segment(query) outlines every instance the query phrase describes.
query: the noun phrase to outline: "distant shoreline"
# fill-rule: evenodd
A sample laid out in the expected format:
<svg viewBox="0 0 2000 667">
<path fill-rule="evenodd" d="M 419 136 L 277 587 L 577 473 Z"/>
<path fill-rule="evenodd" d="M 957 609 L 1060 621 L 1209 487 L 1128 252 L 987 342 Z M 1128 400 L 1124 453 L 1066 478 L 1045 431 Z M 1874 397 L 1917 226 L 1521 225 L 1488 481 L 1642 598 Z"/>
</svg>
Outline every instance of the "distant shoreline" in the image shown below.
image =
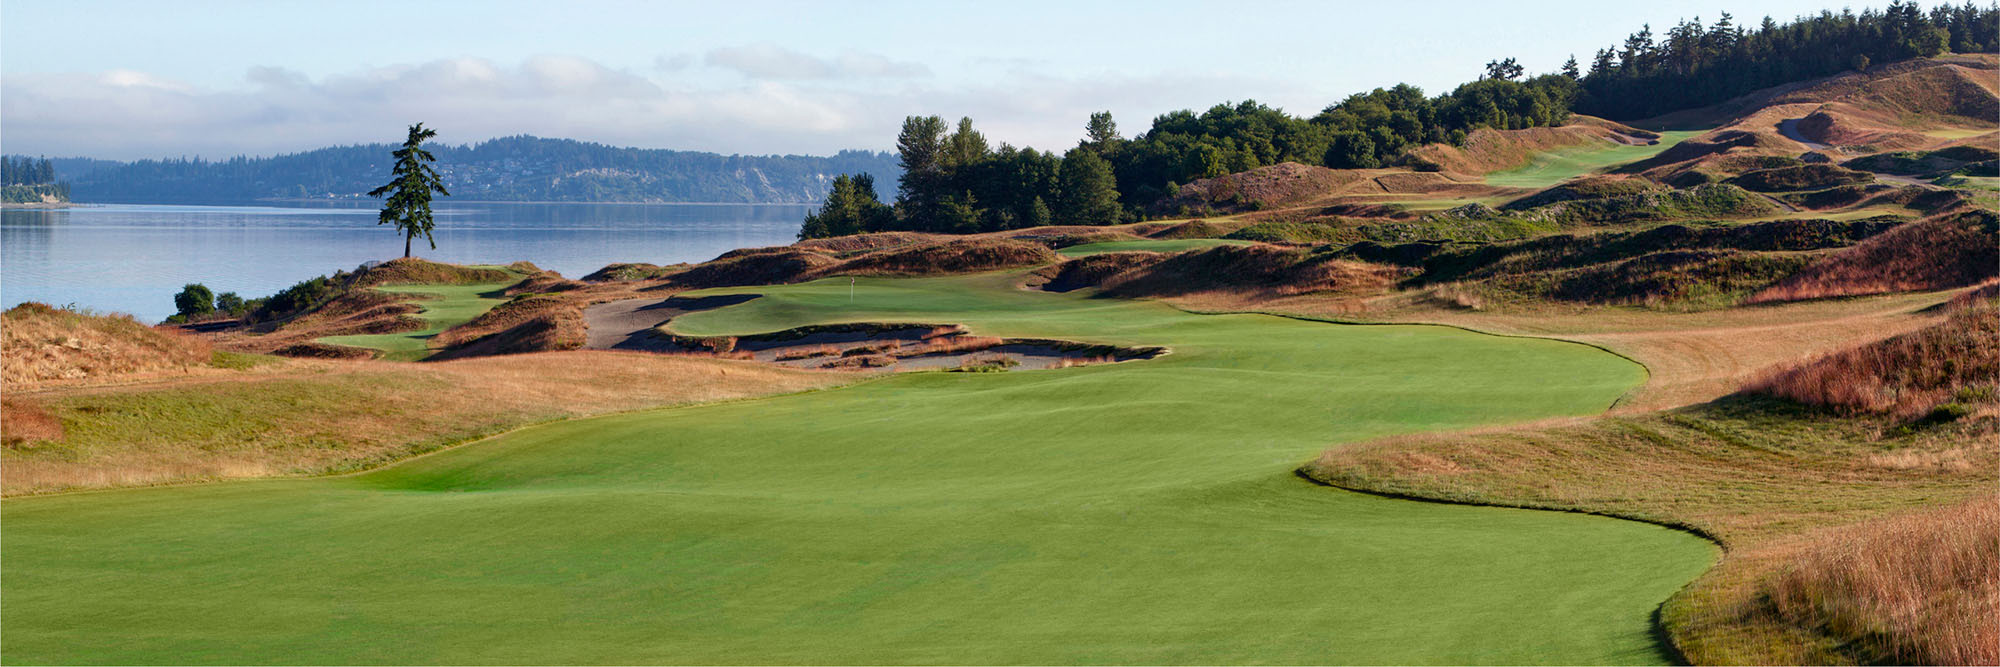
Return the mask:
<svg viewBox="0 0 2000 667">
<path fill-rule="evenodd" d="M 810 202 L 680 202 L 658 201 L 556 201 L 534 200 L 479 200 L 448 198 L 440 198 L 434 203 L 443 204 L 461 203 L 472 204 L 535 204 L 539 205 L 562 204 L 607 205 L 683 205 L 706 206 L 771 206 L 808 207 L 816 205 Z M 283 203 L 333 202 L 365 202 L 378 200 L 364 198 L 342 199 L 312 198 L 261 198 L 253 201 L 260 202 Z"/>
<path fill-rule="evenodd" d="M 25 203 L 0 203 L 0 209 L 41 209 L 48 210 L 87 206 L 91 204 L 72 202 L 27 202 Z"/>
</svg>

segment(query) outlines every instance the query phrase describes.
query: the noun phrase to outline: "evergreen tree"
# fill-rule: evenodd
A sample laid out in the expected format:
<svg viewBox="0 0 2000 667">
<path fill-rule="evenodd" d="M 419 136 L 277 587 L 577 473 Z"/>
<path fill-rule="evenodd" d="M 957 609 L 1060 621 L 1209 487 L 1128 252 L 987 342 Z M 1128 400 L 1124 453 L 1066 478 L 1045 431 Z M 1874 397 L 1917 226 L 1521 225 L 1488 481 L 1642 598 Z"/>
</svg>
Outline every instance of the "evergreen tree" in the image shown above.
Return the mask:
<svg viewBox="0 0 2000 667">
<path fill-rule="evenodd" d="M 983 161 L 989 155 L 989 146 L 984 136 L 973 128 L 973 121 L 968 117 L 962 117 L 958 124 L 957 129 L 947 140 L 947 153 L 946 164 L 947 170 L 971 166 Z"/>
<path fill-rule="evenodd" d="M 391 153 L 397 159 L 392 170 L 393 180 L 369 192 L 370 197 L 387 197 L 378 219 L 378 224 L 393 224 L 406 238 L 404 257 L 410 257 L 412 240 L 420 234 L 435 249 L 433 236 L 434 220 L 430 204 L 434 193 L 450 197 L 437 173 L 429 164 L 437 159 L 421 145 L 436 135 L 436 130 L 424 128 L 422 122 L 409 127 L 407 139 L 398 150 Z"/>
<path fill-rule="evenodd" d="M 1490 61 L 1486 65 L 1486 71 L 1485 78 L 1511 81 L 1517 79 L 1523 75 L 1525 71 L 1515 58 L 1510 57 L 1503 60 Z"/>
<path fill-rule="evenodd" d="M 1580 80 L 1582 76 L 1575 56 L 1571 55 L 1562 67 L 1561 74 L 1573 80 Z"/>
<path fill-rule="evenodd" d="M 1098 153 L 1101 156 L 1116 149 L 1122 140 L 1118 133 L 1116 125 L 1109 111 L 1092 113 L 1086 127 L 1086 137 L 1082 145 Z"/>
<path fill-rule="evenodd" d="M 1065 153 L 1060 170 L 1060 203 L 1057 220 L 1062 224 L 1077 225 L 1105 225 L 1118 223 L 1123 215 L 1111 166 L 1093 151 L 1080 148 Z"/>
<path fill-rule="evenodd" d="M 924 117 L 911 116 L 906 118 L 897 141 L 900 166 L 903 172 L 900 178 L 896 205 L 907 224 L 926 225 L 936 215 L 938 203 L 947 182 L 945 170 L 946 136 L 946 123 L 940 116 Z"/>
<path fill-rule="evenodd" d="M 1023 227 L 1039 227 L 1053 224 L 1054 216 L 1042 197 L 1035 196 L 1023 221 Z"/>
</svg>

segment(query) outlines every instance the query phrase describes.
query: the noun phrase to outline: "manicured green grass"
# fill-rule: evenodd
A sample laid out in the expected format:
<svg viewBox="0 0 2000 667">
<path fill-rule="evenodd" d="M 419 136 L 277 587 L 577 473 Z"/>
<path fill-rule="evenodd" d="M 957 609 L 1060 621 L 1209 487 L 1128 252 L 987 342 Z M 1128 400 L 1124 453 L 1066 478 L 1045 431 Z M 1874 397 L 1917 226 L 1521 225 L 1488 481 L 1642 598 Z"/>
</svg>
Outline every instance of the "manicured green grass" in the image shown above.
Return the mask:
<svg viewBox="0 0 2000 667">
<path fill-rule="evenodd" d="M 675 321 L 682 334 L 743 333 L 838 321 L 966 322 L 980 334 L 1171 346 L 1174 353 L 1154 360 L 1046 371 L 902 374 L 831 391 L 554 423 L 359 476 L 14 499 L 0 506 L 0 624 L 8 663 L 1260 663 L 1657 663 L 1669 660 L 1652 635 L 1651 611 L 1715 557 L 1711 544 L 1662 527 L 1580 515 L 1418 503 L 1336 491 L 1296 479 L 1292 470 L 1329 444 L 1400 432 L 1598 412 L 1643 377 L 1638 365 L 1586 346 L 1419 326 L 1343 326 L 1255 315 L 1196 316 L 1158 304 L 1016 290 L 1011 274 L 915 280 L 848 279 L 732 290 L 765 297 Z"/>
<path fill-rule="evenodd" d="M 1600 171 L 1610 167 L 1649 158 L 1687 139 L 1702 134 L 1703 130 L 1662 132 L 1659 142 L 1653 145 L 1625 145 L 1605 143 L 1546 152 L 1536 155 L 1529 164 L 1515 169 L 1487 174 L 1485 179 L 1488 184 L 1502 187 L 1545 188 L 1575 177 Z"/>
<path fill-rule="evenodd" d="M 431 354 L 430 342 L 433 337 L 447 329 L 465 323 L 508 300 L 498 293 L 512 282 L 464 285 L 392 285 L 373 288 L 385 292 L 416 295 L 426 298 L 416 302 L 424 309 L 416 315 L 430 324 L 422 330 L 401 333 L 333 336 L 318 338 L 319 342 L 381 350 L 385 359 L 403 361 L 418 361 Z"/>
<path fill-rule="evenodd" d="M 1247 241 L 1220 239 L 1166 239 L 1115 241 L 1083 244 L 1058 249 L 1059 254 L 1070 257 L 1078 257 L 1104 253 L 1138 251 L 1169 253 L 1195 249 L 1203 249 L 1223 245 L 1250 245 Z"/>
</svg>

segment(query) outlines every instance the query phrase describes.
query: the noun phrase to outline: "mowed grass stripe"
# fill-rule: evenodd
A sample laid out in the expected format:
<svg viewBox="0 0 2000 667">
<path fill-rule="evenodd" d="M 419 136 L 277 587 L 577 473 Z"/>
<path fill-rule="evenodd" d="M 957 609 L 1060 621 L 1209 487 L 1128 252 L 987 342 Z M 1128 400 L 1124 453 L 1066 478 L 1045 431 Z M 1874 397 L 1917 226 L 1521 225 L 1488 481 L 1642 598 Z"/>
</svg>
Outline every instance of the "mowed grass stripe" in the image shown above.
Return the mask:
<svg viewBox="0 0 2000 667">
<path fill-rule="evenodd" d="M 392 285 L 372 288 L 383 292 L 417 295 L 425 298 L 414 302 L 422 309 L 416 316 L 426 321 L 427 325 L 423 330 L 389 334 L 368 334 L 319 337 L 318 342 L 382 350 L 385 360 L 418 361 L 432 353 L 430 346 L 431 339 L 445 330 L 469 321 L 509 299 L 498 293 L 513 282 L 498 283 L 462 285 Z"/>
<path fill-rule="evenodd" d="M 1158 304 L 1019 291 L 1006 276 L 913 280 L 843 280 L 747 290 L 765 297 L 677 321 L 683 333 L 749 332 L 831 321 L 964 321 L 980 333 L 1169 345 L 1175 353 L 1146 362 L 1003 374 L 913 374 L 803 395 L 554 423 L 361 476 L 36 498 L 4 504 L 0 619 L 7 662 L 669 663 L 1654 663 L 1668 660 L 1651 635 L 1650 611 L 1712 560 L 1707 542 L 1655 526 L 1585 516 L 1386 500 L 1309 485 L 1290 471 L 1329 443 L 1416 430 L 1597 412 L 1642 377 L 1637 365 L 1589 347 L 1428 327 L 1331 325 L 1252 315 L 1194 316 Z"/>
<path fill-rule="evenodd" d="M 1650 145 L 1630 145 L 1607 142 L 1544 152 L 1535 155 L 1527 165 L 1509 170 L 1489 173 L 1485 177 L 1486 184 L 1503 187 L 1545 188 L 1575 177 L 1602 171 L 1611 167 L 1649 158 L 1689 138 L 1699 135 L 1706 131 L 1663 131 L 1657 144 Z"/>
</svg>

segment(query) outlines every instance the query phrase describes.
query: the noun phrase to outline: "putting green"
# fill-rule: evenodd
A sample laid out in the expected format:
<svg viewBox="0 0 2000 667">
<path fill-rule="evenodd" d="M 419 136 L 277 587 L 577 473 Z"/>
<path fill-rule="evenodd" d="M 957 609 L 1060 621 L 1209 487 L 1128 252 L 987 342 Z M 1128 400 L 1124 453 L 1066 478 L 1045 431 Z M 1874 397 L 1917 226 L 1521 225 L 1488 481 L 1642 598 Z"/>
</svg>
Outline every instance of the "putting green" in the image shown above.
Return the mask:
<svg viewBox="0 0 2000 667">
<path fill-rule="evenodd" d="M 462 285 L 399 285 L 375 287 L 378 291 L 427 297 L 416 302 L 422 309 L 416 316 L 426 321 L 428 326 L 421 330 L 401 333 L 328 336 L 316 340 L 324 343 L 376 349 L 384 352 L 383 359 L 402 361 L 418 361 L 431 354 L 430 342 L 438 333 L 473 319 L 507 300 L 505 296 L 493 296 L 514 282 Z"/>
<path fill-rule="evenodd" d="M 1156 239 L 1146 240 L 1114 241 L 1083 244 L 1061 248 L 1057 252 L 1062 255 L 1070 257 L 1077 257 L 1104 253 L 1138 251 L 1169 253 L 1195 249 L 1203 249 L 1223 245 L 1251 245 L 1249 241 L 1226 239 Z"/>
<path fill-rule="evenodd" d="M 1658 143 L 1651 145 L 1630 145 L 1606 143 L 1548 151 L 1536 154 L 1527 165 L 1509 170 L 1489 173 L 1484 177 L 1487 184 L 1502 187 L 1545 188 L 1575 177 L 1598 172 L 1611 167 L 1649 158 L 1689 138 L 1702 134 L 1705 130 L 1661 132 Z"/>
<path fill-rule="evenodd" d="M 1638 365 L 1586 346 L 1419 326 L 1342 326 L 1255 315 L 1196 316 L 1153 303 L 1020 291 L 1007 274 L 924 280 L 862 279 L 850 298 L 848 280 L 735 290 L 765 297 L 675 321 L 683 333 L 749 332 L 840 320 L 967 322 L 979 333 L 1170 346 L 1174 353 L 1151 361 L 996 374 L 913 373 L 807 394 L 553 423 L 359 476 L 11 499 L 0 506 L 1 661 L 13 663 L 1655 663 L 1669 660 L 1650 632 L 1653 608 L 1712 561 L 1708 542 L 1657 526 L 1581 515 L 1408 502 L 1315 487 L 1290 472 L 1327 444 L 1393 433 L 1598 412 L 1642 378 Z"/>
</svg>

